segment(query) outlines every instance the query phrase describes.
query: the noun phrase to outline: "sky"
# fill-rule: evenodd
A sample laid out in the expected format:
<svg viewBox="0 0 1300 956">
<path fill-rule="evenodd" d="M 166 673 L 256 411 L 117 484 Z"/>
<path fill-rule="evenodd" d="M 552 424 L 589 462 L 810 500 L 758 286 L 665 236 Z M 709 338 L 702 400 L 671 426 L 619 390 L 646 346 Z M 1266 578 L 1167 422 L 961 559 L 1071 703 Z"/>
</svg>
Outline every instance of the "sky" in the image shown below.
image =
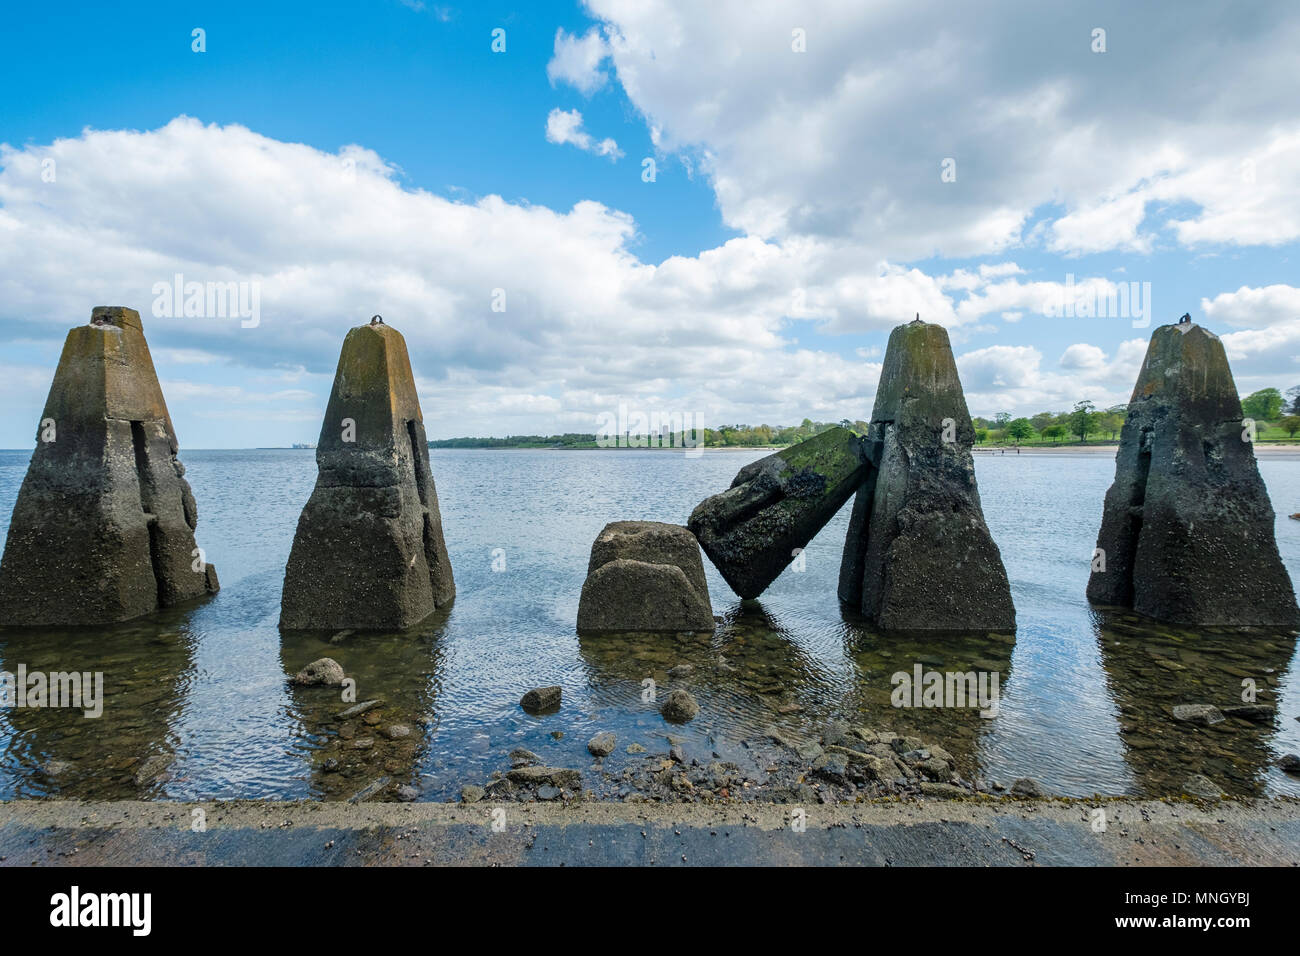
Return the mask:
<svg viewBox="0 0 1300 956">
<path fill-rule="evenodd" d="M 590 432 L 611 412 L 693 416 L 707 425 L 868 418 L 890 329 L 916 316 L 947 326 L 972 415 L 1021 414 L 1127 402 L 1152 330 L 1187 313 L 1224 339 L 1240 392 L 1300 384 L 1300 11 L 1293 2 L 1141 4 L 862 2 L 622 2 L 445 5 L 419 0 L 200 3 L 15 5 L 0 38 L 0 448 L 31 448 L 64 336 L 99 304 L 137 308 L 183 448 L 259 447 L 316 441 L 344 333 L 377 313 L 406 336 L 429 437 Z"/>
</svg>

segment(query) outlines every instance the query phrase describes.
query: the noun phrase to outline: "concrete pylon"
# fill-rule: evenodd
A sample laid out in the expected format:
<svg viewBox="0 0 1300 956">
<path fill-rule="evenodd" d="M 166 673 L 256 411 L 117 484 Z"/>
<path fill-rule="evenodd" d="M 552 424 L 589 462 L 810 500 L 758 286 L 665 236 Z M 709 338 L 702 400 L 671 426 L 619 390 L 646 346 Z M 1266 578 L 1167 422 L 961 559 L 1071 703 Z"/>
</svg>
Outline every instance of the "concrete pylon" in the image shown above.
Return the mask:
<svg viewBox="0 0 1300 956">
<path fill-rule="evenodd" d="M 346 628 L 399 631 L 413 625 L 453 598 L 455 590 L 428 453 L 427 440 L 404 337 L 376 317 L 372 323 L 351 329 L 345 338 L 317 449 L 318 481 L 301 515 L 284 579 L 280 627 L 288 629 Z"/>
<path fill-rule="evenodd" d="M 755 598 L 767 588 L 846 502 L 867 475 L 870 467 L 863 438 L 848 429 L 838 426 L 745 466 L 738 472 L 730 488 L 701 502 L 693 511 L 687 525 L 729 585 L 741 598 Z"/>
<path fill-rule="evenodd" d="M 984 521 L 971 452 L 974 432 L 945 328 L 919 320 L 896 327 L 891 333 L 867 437 L 875 467 L 857 493 L 844 548 L 839 585 L 839 597 L 885 631 L 945 631 L 1008 630 L 1015 628 L 1015 613 L 1000 552 Z"/>
<path fill-rule="evenodd" d="M 1129 405 L 1117 455 L 1115 480 L 1108 491 L 1086 596 L 1096 604 L 1127 607 L 1158 620 L 1191 625 L 1295 625 L 1300 619 L 1293 588 L 1278 551 L 1274 534 L 1274 513 L 1258 468 L 1224 347 L 1218 337 L 1189 320 L 1155 329 Z"/>
<path fill-rule="evenodd" d="M 197 505 L 177 455 L 179 446 L 136 310 L 122 307 L 94 307 L 90 324 L 73 328 L 67 336 L 37 433 L 37 444 L 17 499 L 0 565 L 0 625 L 97 625 L 135 618 L 218 590 L 216 571 L 196 545 Z"/>
</svg>

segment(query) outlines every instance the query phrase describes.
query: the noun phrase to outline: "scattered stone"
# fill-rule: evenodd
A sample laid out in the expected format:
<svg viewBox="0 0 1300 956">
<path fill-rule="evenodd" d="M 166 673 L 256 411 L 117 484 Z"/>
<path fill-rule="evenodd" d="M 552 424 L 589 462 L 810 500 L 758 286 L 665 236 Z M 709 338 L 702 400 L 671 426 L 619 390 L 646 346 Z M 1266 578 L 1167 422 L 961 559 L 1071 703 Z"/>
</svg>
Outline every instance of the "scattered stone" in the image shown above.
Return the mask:
<svg viewBox="0 0 1300 956">
<path fill-rule="evenodd" d="M 540 759 L 535 753 L 523 748 L 517 748 L 510 751 L 508 758 L 510 761 L 512 768 L 515 768 L 532 765 L 539 763 Z"/>
<path fill-rule="evenodd" d="M 581 782 L 581 774 L 578 770 L 537 766 L 527 766 L 512 769 L 506 775 L 509 780 L 517 784 L 527 786 L 536 786 L 547 784 L 557 787 L 578 788 Z"/>
<path fill-rule="evenodd" d="M 284 579 L 280 624 L 285 629 L 405 630 L 453 599 L 455 587 L 446 548 L 421 411 L 404 337 L 391 326 L 379 323 L 351 328 L 344 341 L 317 448 L 318 480 L 299 520 Z"/>
<path fill-rule="evenodd" d="M 408 785 L 402 785 L 397 788 L 395 792 L 396 798 L 402 802 L 412 802 L 417 800 L 420 795 L 419 790 L 412 786 Z"/>
<path fill-rule="evenodd" d="M 382 706 L 384 702 L 380 699 L 372 699 L 366 701 L 360 702 L 336 715 L 335 719 L 340 721 L 347 720 L 362 715 L 374 708 Z"/>
<path fill-rule="evenodd" d="M 486 793 L 484 788 L 477 785 L 470 784 L 462 787 L 460 791 L 460 799 L 462 803 L 470 804 L 478 802 L 483 799 Z"/>
<path fill-rule="evenodd" d="M 525 693 L 520 701 L 520 706 L 529 711 L 544 711 L 559 707 L 561 703 L 562 691 L 561 686 L 546 686 L 532 689 Z"/>
<path fill-rule="evenodd" d="M 687 691 L 680 689 L 675 689 L 668 694 L 660 708 L 661 715 L 667 720 L 678 723 L 688 722 L 698 715 L 699 707 L 693 696 Z"/>
<path fill-rule="evenodd" d="M 588 742 L 587 747 L 590 753 L 597 757 L 604 757 L 612 753 L 616 745 L 616 738 L 614 734 L 610 732 L 601 732 L 592 737 Z"/>
<path fill-rule="evenodd" d="M 359 803 L 364 802 L 377 794 L 387 787 L 391 782 L 391 777 L 384 776 L 375 780 L 352 796 L 348 798 L 347 803 Z"/>
<path fill-rule="evenodd" d="M 840 569 L 838 596 L 882 630 L 910 631 L 1014 630 L 1015 614 L 1004 564 L 983 516 L 971 451 L 975 435 L 945 328 L 918 320 L 895 328 L 890 336 L 867 437 L 873 467 L 856 495 Z M 928 586 L 937 579 L 949 582 L 942 588 Z"/>
<path fill-rule="evenodd" d="M 686 677 L 690 675 L 694 672 L 694 666 L 688 663 L 681 663 L 668 670 L 667 674 L 671 678 L 678 679 Z"/>
<path fill-rule="evenodd" d="M 1179 704 L 1172 708 L 1173 717 L 1176 721 L 1192 723 L 1203 726 L 1212 726 L 1224 721 L 1224 715 L 1215 705 L 1203 704 Z"/>
<path fill-rule="evenodd" d="M 1271 723 L 1275 716 L 1275 708 L 1271 705 L 1255 703 L 1231 706 L 1220 708 L 1225 717 L 1235 717 L 1258 723 Z"/>
<path fill-rule="evenodd" d="M 1039 781 L 1033 778 L 1019 778 L 1013 782 L 1010 792 L 1014 796 L 1030 798 L 1047 798 L 1048 793 Z"/>
<path fill-rule="evenodd" d="M 165 754 L 156 754 L 146 759 L 142 766 L 135 774 L 133 780 L 136 787 L 141 788 L 148 786 L 165 777 L 172 758 Z"/>
<path fill-rule="evenodd" d="M 805 548 L 819 530 L 831 519 L 865 479 L 870 468 L 864 440 L 848 428 L 835 427 L 741 468 L 727 490 L 704 500 L 693 511 L 687 525 L 729 585 L 742 598 L 757 598 Z"/>
<path fill-rule="evenodd" d="M 687 760 L 684 750 L 680 745 L 676 745 L 670 748 L 669 756 L 672 761 L 678 764 L 685 764 Z"/>
<path fill-rule="evenodd" d="M 947 798 L 967 797 L 971 793 L 961 787 L 948 783 L 928 781 L 921 781 L 918 786 L 922 795 Z"/>
<path fill-rule="evenodd" d="M 177 455 L 179 446 L 137 312 L 125 307 L 94 307 L 91 322 L 69 331 L 44 407 L 38 438 L 14 506 L 0 568 L 0 621 L 14 626 L 99 625 L 136 618 L 219 590 L 215 566 L 196 560 L 197 505 Z"/>
<path fill-rule="evenodd" d="M 330 638 L 329 643 L 336 646 L 342 643 L 346 639 L 354 634 L 356 632 L 351 629 L 345 629 L 339 631 Z"/>
<path fill-rule="evenodd" d="M 607 524 L 593 544 L 578 611 L 577 628 L 581 633 L 656 632 L 713 632 L 715 624 L 698 544 L 686 527 L 656 522 L 623 521 Z"/>
<path fill-rule="evenodd" d="M 1095 604 L 1127 607 L 1155 619 L 1187 625 L 1255 625 L 1294 626 L 1300 619 L 1293 588 L 1277 549 L 1272 506 L 1257 467 L 1252 441 L 1243 440 L 1243 412 L 1222 341 L 1200 326 L 1191 322 L 1162 326 L 1154 331 L 1127 412 L 1116 460 L 1115 481 L 1107 492 L 1097 547 L 1105 562 L 1094 564 L 1086 595 Z"/>
<path fill-rule="evenodd" d="M 539 800 L 548 801 L 556 800 L 562 796 L 562 789 L 549 785 L 541 785 L 537 791 L 537 796 Z"/>
<path fill-rule="evenodd" d="M 411 734 L 411 728 L 407 725 L 398 723 L 390 725 L 383 731 L 384 735 L 391 740 L 398 740 L 407 737 Z"/>
<path fill-rule="evenodd" d="M 1277 765 L 1284 771 L 1291 774 L 1300 774 L 1300 755 L 1289 753 L 1280 758 Z"/>
<path fill-rule="evenodd" d="M 1219 799 L 1222 795 L 1222 789 L 1205 775 L 1195 774 L 1187 778 L 1182 787 L 1184 793 L 1193 796 L 1208 799 Z"/>
<path fill-rule="evenodd" d="M 647 752 L 645 747 L 637 743 L 632 743 L 625 750 L 626 753 L 630 755 L 643 754 Z"/>
<path fill-rule="evenodd" d="M 336 661 L 330 658 L 321 658 L 309 664 L 292 678 L 292 683 L 299 686 L 341 686 L 345 677 L 343 669 Z"/>
</svg>

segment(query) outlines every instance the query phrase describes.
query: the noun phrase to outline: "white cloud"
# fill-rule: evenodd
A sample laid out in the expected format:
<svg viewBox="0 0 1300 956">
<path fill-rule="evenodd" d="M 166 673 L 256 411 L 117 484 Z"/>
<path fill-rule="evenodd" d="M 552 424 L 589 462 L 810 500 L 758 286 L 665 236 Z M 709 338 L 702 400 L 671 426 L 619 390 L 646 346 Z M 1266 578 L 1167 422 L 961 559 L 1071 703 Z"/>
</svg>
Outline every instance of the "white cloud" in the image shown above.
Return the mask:
<svg viewBox="0 0 1300 956">
<path fill-rule="evenodd" d="M 618 81 L 655 134 L 656 147 L 691 154 L 712 180 L 726 224 L 762 238 L 812 237 L 851 248 L 868 261 L 990 255 L 1025 242 L 1042 242 L 1055 252 L 1148 251 L 1158 242 L 1270 244 L 1300 239 L 1300 129 L 1294 111 L 1295 50 L 1300 44 L 1300 19 L 1275 8 L 1225 24 L 1220 6 L 1208 0 L 1180 4 L 1176 32 L 1160 8 L 1109 1 L 1090 8 L 1092 19 L 1108 25 L 1110 53 L 1090 53 L 1091 25 L 1065 6 L 1002 1 L 974 6 L 919 0 L 858 4 L 815 2 L 802 5 L 796 19 L 781 5 L 721 2 L 586 0 L 605 31 L 572 74 L 581 90 L 607 47 Z M 807 32 L 807 53 L 795 53 L 790 42 L 794 21 Z M 1032 212 L 1051 211 L 1033 237 L 1023 232 Z M 940 163 L 955 159 L 956 181 L 941 182 Z"/>
<path fill-rule="evenodd" d="M 567 111 L 556 108 L 549 113 L 546 126 L 546 138 L 548 142 L 559 144 L 571 144 L 584 151 L 607 157 L 615 161 L 624 155 L 613 139 L 607 138 L 597 141 L 583 129 L 583 117 L 577 109 Z"/>
<path fill-rule="evenodd" d="M 587 200 L 563 212 L 488 195 L 470 203 L 400 186 L 395 169 L 369 150 L 351 146 L 335 154 L 267 138 L 242 127 L 209 125 L 180 117 L 155 131 L 91 131 L 44 146 L 0 149 L 0 283 L 6 340 L 57 341 L 96 304 L 121 304 L 140 309 L 172 409 L 201 417 L 227 404 L 251 412 L 263 400 L 304 425 L 290 437 L 313 439 L 344 331 L 379 312 L 406 336 L 430 430 L 434 436 L 593 427 L 598 413 L 625 401 L 700 412 L 708 422 L 859 418 L 870 410 L 879 368 L 849 357 L 795 347 L 781 333 L 799 289 L 827 321 L 861 319 L 869 310 L 840 314 L 879 282 L 874 328 L 888 328 L 916 304 L 900 290 L 927 286 L 920 272 L 827 264 L 818 249 L 742 236 L 695 256 L 645 263 L 629 250 L 637 229 L 628 215 Z M 193 281 L 232 280 L 260 283 L 262 323 L 244 330 L 235 319 L 154 317 L 151 288 L 178 273 Z M 60 176 L 48 184 L 40 176 L 42 158 L 56 158 Z M 505 312 L 491 309 L 497 289 L 505 292 Z M 48 369 L 38 375 L 37 402 L 48 386 Z M 219 384 L 195 380 L 191 373 L 220 374 Z"/>
<path fill-rule="evenodd" d="M 557 30 L 554 42 L 554 53 L 547 66 L 547 74 L 552 84 L 560 82 L 569 84 L 588 96 L 607 84 L 608 76 L 600 67 L 609 54 L 609 47 L 599 27 L 592 27 L 584 35 L 568 34 L 562 27 Z"/>
<path fill-rule="evenodd" d="M 1300 288 L 1282 284 L 1275 284 L 1260 288 L 1241 287 L 1234 292 L 1221 293 L 1212 299 L 1201 298 L 1201 309 L 1207 317 L 1241 328 L 1248 327 L 1271 326 L 1300 320 Z"/>
<path fill-rule="evenodd" d="M 1068 347 L 1060 358 L 1059 363 L 1063 368 L 1078 369 L 1098 369 L 1104 366 L 1106 359 L 1105 352 L 1098 347 L 1084 343 L 1077 343 Z"/>
</svg>

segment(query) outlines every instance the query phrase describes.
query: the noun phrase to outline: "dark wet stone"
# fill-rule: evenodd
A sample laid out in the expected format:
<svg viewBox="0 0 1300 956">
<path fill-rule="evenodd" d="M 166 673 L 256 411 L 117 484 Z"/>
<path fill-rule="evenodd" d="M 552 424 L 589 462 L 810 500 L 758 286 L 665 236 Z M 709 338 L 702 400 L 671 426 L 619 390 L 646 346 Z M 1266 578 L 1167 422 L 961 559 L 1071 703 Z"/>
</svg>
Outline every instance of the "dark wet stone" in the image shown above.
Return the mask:
<svg viewBox="0 0 1300 956">
<path fill-rule="evenodd" d="M 1033 798 L 1043 798 L 1049 795 L 1040 782 L 1033 778 L 1020 778 L 1013 782 L 1010 792 L 1015 796 Z"/>
<path fill-rule="evenodd" d="M 692 534 L 682 526 L 656 522 L 624 521 L 607 524 L 593 544 L 578 611 L 577 628 L 582 633 L 657 632 L 712 632 L 715 624 L 698 544 Z"/>
<path fill-rule="evenodd" d="M 7 625 L 96 625 L 128 620 L 217 591 L 219 586 L 214 566 L 201 562 L 194 535 L 198 509 L 178 454 L 178 442 L 153 365 L 138 312 L 122 307 L 95 307 L 91 323 L 69 331 L 36 433 L 37 444 L 15 503 L 0 569 L 0 621 Z"/>
<path fill-rule="evenodd" d="M 661 715 L 666 719 L 673 722 L 681 723 L 691 721 L 699 712 L 699 707 L 693 696 L 685 690 L 678 689 L 672 691 L 668 694 L 660 708 Z"/>
<path fill-rule="evenodd" d="M 520 700 L 520 706 L 526 710 L 535 711 L 548 710 L 560 706 L 562 695 L 562 686 L 546 686 L 532 689 L 525 693 Z"/>
<path fill-rule="evenodd" d="M 1200 774 L 1193 774 L 1182 785 L 1183 792 L 1189 795 L 1206 799 L 1219 799 L 1223 794 L 1222 788 L 1205 776 Z"/>
<path fill-rule="evenodd" d="M 1095 559 L 1087 590 L 1089 600 L 1099 605 L 1122 606 L 1163 621 L 1196 625 L 1295 625 L 1300 618 L 1292 585 L 1280 558 L 1274 535 L 1274 514 L 1249 441 L 1243 440 L 1243 412 L 1222 342 L 1197 324 L 1164 325 L 1154 331 L 1129 405 L 1117 455 L 1115 481 L 1107 492 L 1097 547 L 1104 554 L 1104 570 Z"/>
<path fill-rule="evenodd" d="M 578 770 L 540 766 L 529 766 L 511 769 L 506 775 L 509 780 L 518 785 L 535 786 L 546 784 L 557 787 L 578 788 L 581 782 L 581 774 Z"/>
<path fill-rule="evenodd" d="M 837 427 L 741 468 L 728 490 L 704 500 L 693 511 L 687 524 L 731 588 L 744 599 L 760 596 L 843 505 L 868 475 L 869 465 L 864 439 L 847 429 Z"/>
<path fill-rule="evenodd" d="M 345 338 L 317 449 L 318 481 L 301 515 L 285 573 L 280 624 L 285 629 L 344 628 L 371 630 L 402 630 L 417 623 L 454 597 L 454 582 L 446 548 L 421 411 L 404 339 L 392 326 L 379 324 L 354 327 Z"/>
<path fill-rule="evenodd" d="M 300 686 L 340 686 L 346 678 L 343 669 L 337 662 L 330 658 L 321 658 L 309 664 L 292 678 L 291 683 Z"/>
<path fill-rule="evenodd" d="M 840 570 L 839 596 L 884 631 L 928 631 L 1013 630 L 1015 614 L 1003 561 L 984 520 L 971 451 L 975 436 L 946 330 L 938 325 L 917 321 L 896 327 L 891 333 L 867 438 L 875 465 L 855 499 Z"/>
<path fill-rule="evenodd" d="M 1276 711 L 1272 705 L 1260 704 L 1244 704 L 1220 708 L 1222 712 L 1226 717 L 1235 717 L 1257 723 L 1271 723 L 1275 717 Z"/>
<path fill-rule="evenodd" d="M 473 784 L 462 786 L 460 793 L 461 802 L 469 804 L 478 802 L 484 798 L 486 792 L 484 788 Z"/>
<path fill-rule="evenodd" d="M 508 758 L 512 767 L 520 767 L 540 763 L 540 758 L 535 753 L 523 748 L 517 748 L 509 752 Z"/>
<path fill-rule="evenodd" d="M 335 719 L 341 721 L 347 720 L 364 714 L 377 707 L 383 706 L 383 700 L 379 699 L 370 699 L 356 704 L 338 713 Z"/>
<path fill-rule="evenodd" d="M 548 801 L 552 801 L 558 799 L 562 796 L 562 789 L 549 785 L 543 785 L 537 789 L 537 796 L 539 800 Z"/>
<path fill-rule="evenodd" d="M 1217 707 L 1207 704 L 1179 704 L 1172 708 L 1173 717 L 1176 721 L 1197 724 L 1203 726 L 1212 726 L 1221 722 L 1225 719 L 1223 714 Z"/>
</svg>

